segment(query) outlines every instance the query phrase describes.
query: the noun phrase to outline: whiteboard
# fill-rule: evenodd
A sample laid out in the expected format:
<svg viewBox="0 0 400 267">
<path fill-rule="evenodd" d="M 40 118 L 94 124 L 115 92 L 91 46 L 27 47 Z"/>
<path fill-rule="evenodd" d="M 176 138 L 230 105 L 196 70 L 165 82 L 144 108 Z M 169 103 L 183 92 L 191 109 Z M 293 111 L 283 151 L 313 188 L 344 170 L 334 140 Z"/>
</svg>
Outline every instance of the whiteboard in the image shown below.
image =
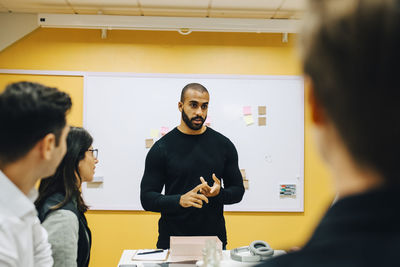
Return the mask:
<svg viewBox="0 0 400 267">
<path fill-rule="evenodd" d="M 84 198 L 91 209 L 112 210 L 142 210 L 140 199 L 140 183 L 144 171 L 145 159 L 149 149 L 145 147 L 145 140 L 151 138 L 151 131 L 166 127 L 170 130 L 179 125 L 181 115 L 178 108 L 181 90 L 187 84 L 193 82 L 201 83 L 209 90 L 210 96 L 208 116 L 211 120 L 211 127 L 229 138 L 234 144 L 238 152 L 240 169 L 245 169 L 249 187 L 240 203 L 225 206 L 226 211 L 288 211 L 299 212 L 304 210 L 304 80 L 298 76 L 248 76 L 206 75 L 164 75 L 160 74 L 124 75 L 102 73 L 84 76 L 84 126 L 94 137 L 94 147 L 99 149 L 99 162 L 96 169 L 95 178 L 101 182 L 84 184 L 82 188 Z M 266 106 L 266 126 L 258 126 L 258 106 Z M 250 105 L 254 122 L 248 126 L 245 121 L 243 107 Z M 283 185 L 295 185 L 295 193 L 289 196 L 281 194 Z"/>
</svg>

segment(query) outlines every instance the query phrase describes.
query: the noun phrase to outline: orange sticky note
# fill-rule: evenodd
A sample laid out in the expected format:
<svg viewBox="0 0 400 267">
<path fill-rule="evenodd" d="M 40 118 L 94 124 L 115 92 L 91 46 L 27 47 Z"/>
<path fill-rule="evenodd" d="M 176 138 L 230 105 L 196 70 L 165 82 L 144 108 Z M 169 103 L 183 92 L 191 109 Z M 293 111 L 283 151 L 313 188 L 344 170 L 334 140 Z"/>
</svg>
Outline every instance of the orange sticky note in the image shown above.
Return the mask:
<svg viewBox="0 0 400 267">
<path fill-rule="evenodd" d="M 266 106 L 258 106 L 258 111 L 259 115 L 266 115 Z"/>
<path fill-rule="evenodd" d="M 241 174 L 244 180 L 246 177 L 246 173 L 245 169 L 240 169 Z"/>
<path fill-rule="evenodd" d="M 266 126 L 266 117 L 259 117 L 258 120 L 258 125 L 261 126 Z"/>
<path fill-rule="evenodd" d="M 147 148 L 151 148 L 154 143 L 153 139 L 146 139 L 145 142 L 145 147 Z"/>
<path fill-rule="evenodd" d="M 243 180 L 243 187 L 244 185 L 245 190 L 249 190 L 249 180 Z"/>
</svg>

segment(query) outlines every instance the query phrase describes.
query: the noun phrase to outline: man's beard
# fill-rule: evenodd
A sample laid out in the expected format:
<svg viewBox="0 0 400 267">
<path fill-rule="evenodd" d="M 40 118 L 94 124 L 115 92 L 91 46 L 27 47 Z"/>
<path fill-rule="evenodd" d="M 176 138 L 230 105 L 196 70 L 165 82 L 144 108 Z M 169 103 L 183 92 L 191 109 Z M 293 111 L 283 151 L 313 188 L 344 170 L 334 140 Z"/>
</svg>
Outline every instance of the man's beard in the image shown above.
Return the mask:
<svg viewBox="0 0 400 267">
<path fill-rule="evenodd" d="M 193 130 L 197 130 L 201 129 L 205 121 L 206 117 L 204 118 L 200 116 L 197 116 L 191 119 L 189 119 L 189 118 L 186 113 L 185 114 L 183 107 L 182 109 L 182 118 L 185 123 L 189 128 Z M 197 125 L 192 122 L 197 119 L 199 119 L 203 122 L 201 124 Z"/>
</svg>

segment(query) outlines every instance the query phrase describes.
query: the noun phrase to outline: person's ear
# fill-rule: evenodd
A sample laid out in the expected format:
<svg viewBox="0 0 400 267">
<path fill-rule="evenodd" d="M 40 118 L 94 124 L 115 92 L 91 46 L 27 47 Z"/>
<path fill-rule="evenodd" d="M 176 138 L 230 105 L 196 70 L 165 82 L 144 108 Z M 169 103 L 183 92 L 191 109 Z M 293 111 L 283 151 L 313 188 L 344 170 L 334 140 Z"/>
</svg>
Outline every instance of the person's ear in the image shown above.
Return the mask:
<svg viewBox="0 0 400 267">
<path fill-rule="evenodd" d="M 178 108 L 180 112 L 182 112 L 183 106 L 183 102 L 179 101 L 181 102 L 178 102 Z"/>
<path fill-rule="evenodd" d="M 42 159 L 49 160 L 52 158 L 53 150 L 55 149 L 56 145 L 56 138 L 54 134 L 53 133 L 49 133 L 43 138 L 39 141 L 39 145 L 40 155 Z"/>
<path fill-rule="evenodd" d="M 305 86 L 307 94 L 308 101 L 310 106 L 311 116 L 312 122 L 317 125 L 325 124 L 326 120 L 326 116 L 325 112 L 320 103 L 316 98 L 315 95 L 314 84 L 312 78 L 306 75 L 305 80 Z"/>
</svg>

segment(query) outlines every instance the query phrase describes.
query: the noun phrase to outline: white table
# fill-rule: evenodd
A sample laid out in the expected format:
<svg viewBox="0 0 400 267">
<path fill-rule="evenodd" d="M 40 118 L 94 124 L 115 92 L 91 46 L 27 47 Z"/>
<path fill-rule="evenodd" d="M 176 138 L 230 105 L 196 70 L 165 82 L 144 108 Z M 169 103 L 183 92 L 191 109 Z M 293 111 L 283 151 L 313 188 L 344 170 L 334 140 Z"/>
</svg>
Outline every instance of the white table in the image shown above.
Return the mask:
<svg viewBox="0 0 400 267">
<path fill-rule="evenodd" d="M 250 267 L 259 264 L 259 262 L 240 262 L 232 260 L 230 256 L 230 250 L 224 250 L 222 254 L 222 261 L 221 259 L 220 267 Z M 132 266 L 137 265 L 137 267 L 143 267 L 143 261 L 133 261 L 132 258 L 136 251 L 137 250 L 124 250 L 119 262 L 118 266 L 119 266 L 123 264 L 127 265 L 131 264 Z M 275 250 L 274 252 L 274 256 L 285 254 L 286 252 L 282 250 Z M 165 261 L 163 262 L 169 262 L 167 261 L 169 260 Z"/>
</svg>

